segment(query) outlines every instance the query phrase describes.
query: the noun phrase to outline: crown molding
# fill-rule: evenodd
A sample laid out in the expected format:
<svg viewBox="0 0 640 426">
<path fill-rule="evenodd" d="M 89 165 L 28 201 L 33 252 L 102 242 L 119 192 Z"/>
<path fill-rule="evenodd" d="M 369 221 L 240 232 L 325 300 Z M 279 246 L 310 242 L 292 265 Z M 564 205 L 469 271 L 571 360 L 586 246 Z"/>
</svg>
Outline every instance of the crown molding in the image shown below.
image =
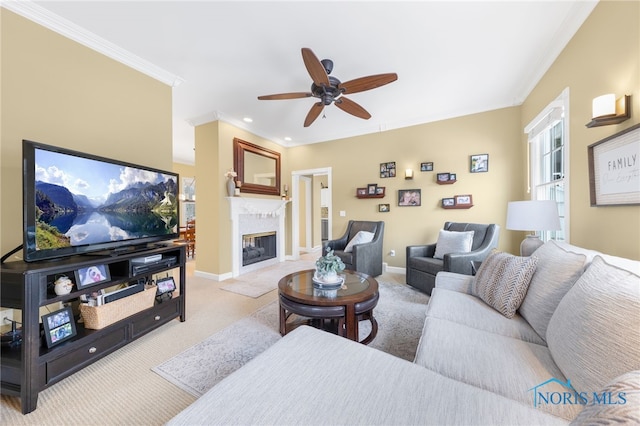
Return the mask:
<svg viewBox="0 0 640 426">
<path fill-rule="evenodd" d="M 27 0 L 9 0 L 0 2 L 0 6 L 72 40 L 145 74 L 159 81 L 172 87 L 176 87 L 185 80 L 180 77 L 167 71 L 140 57 L 110 42 L 32 2 Z"/>
</svg>

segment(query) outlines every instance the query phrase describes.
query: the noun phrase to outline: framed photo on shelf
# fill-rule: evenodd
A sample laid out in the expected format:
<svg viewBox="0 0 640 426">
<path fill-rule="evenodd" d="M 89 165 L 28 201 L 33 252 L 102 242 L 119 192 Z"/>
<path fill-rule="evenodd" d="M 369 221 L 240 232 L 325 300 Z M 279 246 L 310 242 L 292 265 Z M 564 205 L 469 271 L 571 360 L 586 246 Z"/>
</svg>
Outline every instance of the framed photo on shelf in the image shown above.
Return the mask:
<svg viewBox="0 0 640 426">
<path fill-rule="evenodd" d="M 466 194 L 468 195 L 457 195 L 454 197 L 456 206 L 470 206 L 473 204 L 472 199 L 472 195 Z"/>
<path fill-rule="evenodd" d="M 437 173 L 437 181 L 442 182 L 446 182 L 450 180 L 450 173 Z"/>
<path fill-rule="evenodd" d="M 389 212 L 390 210 L 390 204 L 379 204 L 378 207 L 378 211 L 381 212 Z"/>
<path fill-rule="evenodd" d="M 376 187 L 376 191 L 375 194 L 380 196 L 380 195 L 384 196 L 385 194 L 385 187 Z"/>
<path fill-rule="evenodd" d="M 368 184 L 367 187 L 367 195 L 376 195 L 377 188 L 377 184 Z"/>
<path fill-rule="evenodd" d="M 357 195 L 360 196 L 366 196 L 367 194 L 367 188 L 357 188 Z"/>
<path fill-rule="evenodd" d="M 449 180 L 453 181 L 457 180 L 457 175 L 454 173 L 450 173 L 449 178 Z"/>
<path fill-rule="evenodd" d="M 433 171 L 434 164 L 432 163 L 434 162 L 422 162 L 420 166 L 420 171 L 423 172 L 428 172 Z"/>
<path fill-rule="evenodd" d="M 70 306 L 63 309 L 42 316 L 42 321 L 46 343 L 48 348 L 50 348 L 56 345 L 72 338 L 77 334 L 72 308 Z"/>
<path fill-rule="evenodd" d="M 408 189 L 406 190 L 398 190 L 398 206 L 421 206 L 421 189 Z"/>
<path fill-rule="evenodd" d="M 455 199 L 453 198 L 443 198 L 442 201 L 442 206 L 445 207 L 451 207 L 455 206 Z"/>
<path fill-rule="evenodd" d="M 473 173 L 488 172 L 488 168 L 489 154 L 478 154 L 476 155 L 470 155 L 470 172 Z"/>
<path fill-rule="evenodd" d="M 640 151 L 640 123 L 588 146 L 588 158 L 590 201 L 590 206 L 640 205 L 640 163 L 636 160 Z"/>
<path fill-rule="evenodd" d="M 384 163 L 380 163 L 380 178 L 391 178 L 396 176 L 396 163 L 394 162 L 386 162 Z"/>
<path fill-rule="evenodd" d="M 75 271 L 76 284 L 78 289 L 95 285 L 110 281 L 111 279 L 110 275 L 109 270 L 105 265 L 99 264 L 79 269 Z"/>
</svg>

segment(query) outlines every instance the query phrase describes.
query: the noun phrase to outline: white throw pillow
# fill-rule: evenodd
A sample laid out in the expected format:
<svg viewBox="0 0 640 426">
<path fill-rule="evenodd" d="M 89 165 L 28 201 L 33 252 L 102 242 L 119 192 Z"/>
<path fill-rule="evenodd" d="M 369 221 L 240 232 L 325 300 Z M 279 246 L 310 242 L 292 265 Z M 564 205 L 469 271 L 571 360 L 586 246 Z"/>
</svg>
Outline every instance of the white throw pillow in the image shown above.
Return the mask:
<svg viewBox="0 0 640 426">
<path fill-rule="evenodd" d="M 350 240 L 345 248 L 344 252 L 352 252 L 354 245 L 367 243 L 373 240 L 375 234 L 371 232 L 364 231 L 360 231 Z"/>
<path fill-rule="evenodd" d="M 434 258 L 439 259 L 443 259 L 445 254 L 454 253 L 467 253 L 471 251 L 473 241 L 474 231 L 467 231 L 461 232 L 441 230 L 440 231 L 435 251 Z"/>
<path fill-rule="evenodd" d="M 493 250 L 489 256 L 483 261 L 475 277 L 474 286 L 474 293 L 490 306 L 507 318 L 513 318 L 527 292 L 532 277 L 536 269 L 538 259 L 534 256 L 528 257 L 520 257 Z"/>
<path fill-rule="evenodd" d="M 588 268 L 560 301 L 548 325 L 546 338 L 549 350 L 556 364 L 578 392 L 594 392 L 601 388 L 618 376 L 629 371 L 640 370 L 640 281 L 640 277 L 628 271 L 606 263 L 602 257 L 596 256 Z"/>
</svg>

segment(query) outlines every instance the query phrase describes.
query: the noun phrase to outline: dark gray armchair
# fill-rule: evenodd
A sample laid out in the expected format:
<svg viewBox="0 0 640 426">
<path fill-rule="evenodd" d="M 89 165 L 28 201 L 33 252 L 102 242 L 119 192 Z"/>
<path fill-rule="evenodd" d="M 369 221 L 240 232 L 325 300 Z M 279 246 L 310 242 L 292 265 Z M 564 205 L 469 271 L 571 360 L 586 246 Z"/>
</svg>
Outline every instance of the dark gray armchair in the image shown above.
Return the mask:
<svg viewBox="0 0 640 426">
<path fill-rule="evenodd" d="M 500 227 L 496 224 L 481 224 L 446 222 L 443 229 L 456 232 L 474 231 L 471 251 L 467 253 L 453 253 L 445 254 L 441 260 L 433 257 L 436 250 L 436 244 L 406 246 L 406 283 L 430 295 L 432 290 L 435 286 L 435 278 L 438 272 L 443 271 L 454 272 L 468 275 L 472 275 L 472 262 L 481 262 L 485 259 L 492 249 L 496 248 L 498 243 Z"/>
<path fill-rule="evenodd" d="M 382 274 L 383 245 L 384 225 L 383 221 L 376 222 L 372 221 L 356 221 L 350 220 L 347 225 L 347 229 L 344 235 L 338 239 L 323 242 L 323 255 L 326 254 L 327 247 L 334 249 L 334 254 L 340 257 L 345 265 L 346 269 L 361 272 L 373 277 L 377 276 Z M 346 252 L 344 251 L 348 243 L 359 231 L 365 231 L 374 233 L 373 241 L 366 243 L 353 245 L 352 252 Z"/>
</svg>

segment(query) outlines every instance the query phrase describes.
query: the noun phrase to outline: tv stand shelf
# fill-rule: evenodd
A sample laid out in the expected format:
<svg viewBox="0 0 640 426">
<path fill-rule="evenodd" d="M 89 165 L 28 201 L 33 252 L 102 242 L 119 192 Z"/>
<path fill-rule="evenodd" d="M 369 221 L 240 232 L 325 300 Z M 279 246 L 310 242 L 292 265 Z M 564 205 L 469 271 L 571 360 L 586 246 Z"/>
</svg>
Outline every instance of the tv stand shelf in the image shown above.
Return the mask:
<svg viewBox="0 0 640 426">
<path fill-rule="evenodd" d="M 0 295 L 0 307 L 15 309 L 13 319 L 22 323 L 22 343 L 12 347 L 1 347 L 1 376 L 0 390 L 2 394 L 20 397 L 23 415 L 36 410 L 39 392 L 142 336 L 176 318 L 185 321 L 186 258 L 185 245 L 171 244 L 171 245 L 124 253 L 117 256 L 107 255 L 80 255 L 58 260 L 29 263 L 19 261 L 3 263 L 1 267 L 2 291 Z M 173 270 L 179 270 L 178 276 L 173 272 L 177 288 L 174 297 L 162 303 L 155 302 L 153 306 L 121 319 L 101 329 L 87 329 L 79 322 L 77 305 L 79 296 L 125 283 L 135 283 L 141 280 L 150 280 L 155 275 L 168 273 Z M 77 333 L 74 337 L 49 348 L 41 335 L 40 308 L 53 304 L 69 304 L 73 305 Z M 96 265 L 103 265 L 110 270 L 110 279 L 95 285 L 80 288 L 76 285 L 68 295 L 58 295 L 54 293 L 52 284 L 58 275 L 67 275 L 75 284 L 74 271 Z M 134 272 L 132 260 L 140 257 L 160 254 L 164 259 L 175 258 L 175 263 L 165 262 L 142 272 Z"/>
</svg>

